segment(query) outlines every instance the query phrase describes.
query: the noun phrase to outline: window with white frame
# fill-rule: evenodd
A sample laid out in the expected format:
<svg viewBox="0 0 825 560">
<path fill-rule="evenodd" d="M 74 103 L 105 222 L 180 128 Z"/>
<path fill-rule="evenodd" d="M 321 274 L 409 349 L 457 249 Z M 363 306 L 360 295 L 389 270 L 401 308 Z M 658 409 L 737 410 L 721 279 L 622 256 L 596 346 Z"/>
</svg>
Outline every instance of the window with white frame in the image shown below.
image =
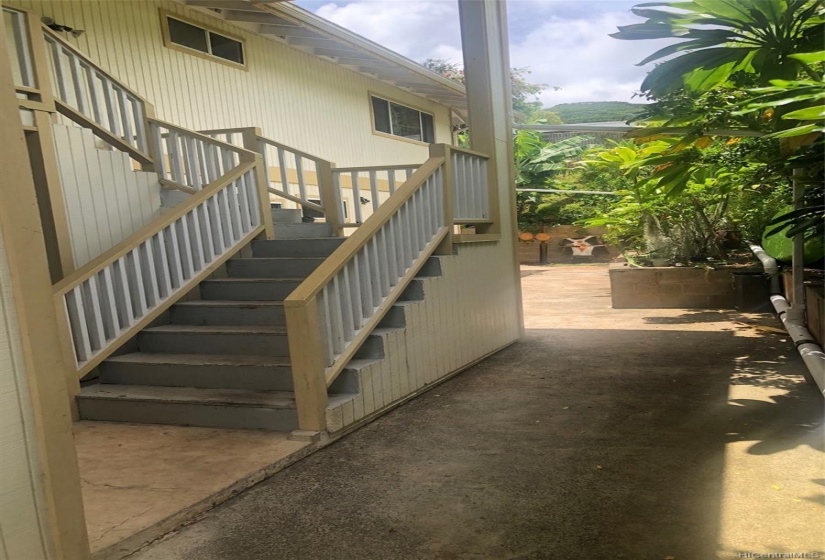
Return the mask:
<svg viewBox="0 0 825 560">
<path fill-rule="evenodd" d="M 200 26 L 196 24 L 165 14 L 164 19 L 169 43 L 175 46 L 194 51 L 225 61 L 240 65 L 245 65 L 245 56 L 243 42 L 239 40 Z"/>
<path fill-rule="evenodd" d="M 376 131 L 408 139 L 429 143 L 434 142 L 434 124 L 432 115 L 379 97 L 371 96 L 374 127 Z"/>
</svg>

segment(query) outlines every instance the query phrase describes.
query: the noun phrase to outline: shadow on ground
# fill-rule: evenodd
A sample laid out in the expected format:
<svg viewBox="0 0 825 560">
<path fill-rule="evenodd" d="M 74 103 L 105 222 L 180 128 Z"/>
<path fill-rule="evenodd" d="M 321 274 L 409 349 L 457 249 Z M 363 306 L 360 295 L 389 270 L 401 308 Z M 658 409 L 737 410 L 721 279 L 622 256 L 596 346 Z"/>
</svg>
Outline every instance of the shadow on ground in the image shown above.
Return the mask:
<svg viewBox="0 0 825 560">
<path fill-rule="evenodd" d="M 206 515 L 202 521 L 136 555 L 134 560 L 270 560 L 274 558 L 350 560 L 554 559 L 577 558 L 616 560 L 664 559 L 697 560 L 721 558 L 719 544 L 727 446 L 746 443 L 749 455 L 775 455 L 806 446 L 822 451 L 822 402 L 815 390 L 801 381 L 796 353 L 771 337 L 739 337 L 732 331 L 532 329 L 522 341 L 361 430 L 284 471 Z M 771 389 L 771 398 L 729 398 L 732 387 Z M 821 490 L 822 479 L 811 482 Z"/>
</svg>

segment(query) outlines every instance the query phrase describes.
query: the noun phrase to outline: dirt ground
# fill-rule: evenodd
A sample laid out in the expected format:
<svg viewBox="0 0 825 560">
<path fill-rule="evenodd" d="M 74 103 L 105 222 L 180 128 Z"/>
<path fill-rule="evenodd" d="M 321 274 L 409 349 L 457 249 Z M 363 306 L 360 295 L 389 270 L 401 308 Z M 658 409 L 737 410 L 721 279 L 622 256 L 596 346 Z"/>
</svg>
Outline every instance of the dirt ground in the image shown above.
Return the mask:
<svg viewBox="0 0 825 560">
<path fill-rule="evenodd" d="M 751 325 L 780 326 L 772 316 L 716 311 L 611 309 L 606 265 L 523 267 L 526 332 L 524 339 L 455 378 L 211 511 L 201 520 L 133 555 L 132 560 L 216 560 L 563 559 L 694 560 L 752 558 L 771 553 L 825 554 L 825 464 L 822 397 L 801 378 L 804 367 L 788 337 L 754 329 Z"/>
</svg>

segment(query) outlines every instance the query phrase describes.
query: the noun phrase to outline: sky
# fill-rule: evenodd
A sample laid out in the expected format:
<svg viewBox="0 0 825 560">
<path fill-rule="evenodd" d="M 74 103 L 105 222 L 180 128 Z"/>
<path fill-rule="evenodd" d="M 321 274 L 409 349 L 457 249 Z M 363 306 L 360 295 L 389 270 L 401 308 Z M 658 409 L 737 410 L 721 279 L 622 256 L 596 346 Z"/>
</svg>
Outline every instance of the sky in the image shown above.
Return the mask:
<svg viewBox="0 0 825 560">
<path fill-rule="evenodd" d="M 639 98 L 632 98 L 652 64 L 639 68 L 635 64 L 665 44 L 661 41 L 621 41 L 607 36 L 619 26 L 644 21 L 628 10 L 642 0 L 507 0 L 510 41 L 511 67 L 529 69 L 528 81 L 550 86 L 539 96 L 545 107 L 563 103 L 586 101 L 621 101 L 644 102 Z M 443 59 L 461 64 L 462 59 L 457 0 L 297 0 L 295 4 L 420 63 L 427 58 Z"/>
</svg>

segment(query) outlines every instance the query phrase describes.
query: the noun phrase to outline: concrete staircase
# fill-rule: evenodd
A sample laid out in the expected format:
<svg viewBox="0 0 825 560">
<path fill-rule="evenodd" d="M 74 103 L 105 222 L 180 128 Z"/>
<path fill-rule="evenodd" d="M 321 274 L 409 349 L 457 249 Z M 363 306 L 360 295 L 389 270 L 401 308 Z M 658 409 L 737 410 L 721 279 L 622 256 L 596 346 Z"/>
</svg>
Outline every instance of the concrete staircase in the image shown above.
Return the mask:
<svg viewBox="0 0 825 560">
<path fill-rule="evenodd" d="M 178 302 L 171 309 L 164 324 L 156 324 L 143 330 L 129 346 L 134 351 L 110 357 L 99 366 L 97 383 L 83 387 L 77 400 L 81 419 L 289 431 L 297 427 L 283 300 L 344 241 L 332 236 L 329 227 L 322 223 L 301 223 L 299 214 L 297 223 L 276 223 L 276 240 L 253 241 L 249 258 L 233 258 L 226 262 L 225 277 L 213 277 L 199 284 L 199 299 Z M 364 352 L 369 353 L 371 346 L 366 344 Z M 276 216 L 283 221 L 283 210 Z"/>
<path fill-rule="evenodd" d="M 321 223 L 302 223 L 287 211 L 275 210 L 277 240 L 254 241 L 241 257 L 228 260 L 224 272 L 200 283 L 198 298 L 175 303 L 162 322 L 145 329 L 118 355 L 110 357 L 99 366 L 97 382 L 83 387 L 77 399 L 81 419 L 91 420 L 286 431 L 298 428 L 283 300 L 345 240 L 332 236 L 328 225 Z M 405 304 L 423 299 L 422 279 L 414 279 L 330 389 L 330 408 L 357 397 L 360 390 L 359 373 L 362 368 L 385 358 L 385 340 L 388 333 L 405 327 Z M 420 270 L 419 277 L 440 276 L 440 262 L 434 257 Z"/>
</svg>

